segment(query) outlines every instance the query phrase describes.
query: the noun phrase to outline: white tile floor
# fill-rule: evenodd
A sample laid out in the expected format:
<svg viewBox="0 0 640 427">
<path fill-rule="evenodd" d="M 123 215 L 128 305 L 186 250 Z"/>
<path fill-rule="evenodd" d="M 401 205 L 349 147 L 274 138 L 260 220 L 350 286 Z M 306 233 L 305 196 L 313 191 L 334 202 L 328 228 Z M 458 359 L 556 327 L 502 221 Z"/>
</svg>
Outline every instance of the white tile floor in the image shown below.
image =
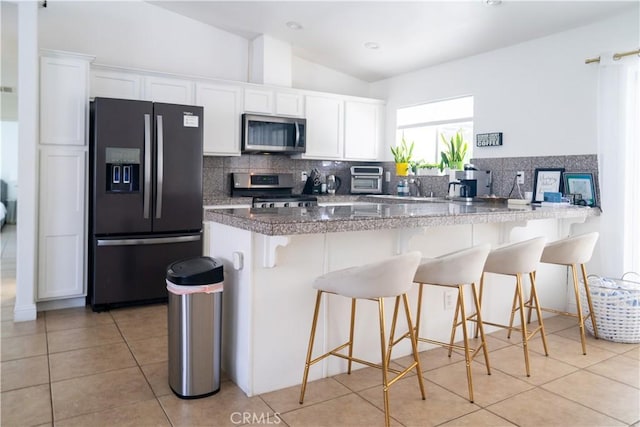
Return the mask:
<svg viewBox="0 0 640 427">
<path fill-rule="evenodd" d="M 201 426 L 252 424 L 269 424 L 296 426 L 384 425 L 380 372 L 369 368 L 309 383 L 304 406 L 298 403 L 299 386 L 249 398 L 225 377 L 220 392 L 214 396 L 193 400 L 180 400 L 172 394 L 167 382 L 167 346 L 166 305 L 119 309 L 99 314 L 83 308 L 38 313 L 36 321 L 15 323 L 11 320 L 15 294 L 15 226 L 5 226 L 1 235 L 2 260 L 1 267 L 1 402 L 0 425 L 5 426 L 148 426 L 152 425 Z M 524 376 L 522 349 L 502 332 L 491 334 L 488 341 L 493 375 L 487 376 L 483 365 L 474 362 L 475 403 L 468 403 L 464 359 L 456 354 L 451 361 L 442 348 L 420 353 L 428 399 L 421 401 L 415 378 L 403 378 L 390 389 L 392 425 L 421 426 L 618 426 L 640 426 L 640 345 L 615 343 L 589 338 L 586 357 L 581 354 L 578 331 L 572 318 L 554 317 L 545 321 L 551 353 L 545 358 L 536 339 L 531 342 L 531 377 Z M 302 372 L 303 364 L 301 360 L 296 370 Z M 407 359 L 397 359 L 395 363 L 404 364 Z"/>
</svg>

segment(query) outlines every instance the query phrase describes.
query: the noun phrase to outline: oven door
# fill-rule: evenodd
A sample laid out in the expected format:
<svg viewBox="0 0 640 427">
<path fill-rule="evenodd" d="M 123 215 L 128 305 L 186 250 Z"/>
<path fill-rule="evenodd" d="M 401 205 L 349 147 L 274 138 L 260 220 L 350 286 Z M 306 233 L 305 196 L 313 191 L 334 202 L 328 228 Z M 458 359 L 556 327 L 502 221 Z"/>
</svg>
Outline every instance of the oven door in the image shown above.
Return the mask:
<svg viewBox="0 0 640 427">
<path fill-rule="evenodd" d="M 353 175 L 351 178 L 351 193 L 362 194 L 382 194 L 382 176 L 371 176 Z"/>
</svg>

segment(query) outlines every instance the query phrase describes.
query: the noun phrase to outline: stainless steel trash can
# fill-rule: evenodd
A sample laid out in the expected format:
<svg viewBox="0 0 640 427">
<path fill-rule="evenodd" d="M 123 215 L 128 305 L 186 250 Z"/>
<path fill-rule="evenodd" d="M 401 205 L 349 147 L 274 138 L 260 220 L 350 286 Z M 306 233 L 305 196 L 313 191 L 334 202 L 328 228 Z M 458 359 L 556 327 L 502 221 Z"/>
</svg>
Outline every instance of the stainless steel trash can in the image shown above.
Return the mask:
<svg viewBox="0 0 640 427">
<path fill-rule="evenodd" d="M 214 394 L 220 390 L 221 336 L 223 279 L 223 267 L 219 261 L 208 257 L 198 257 L 173 263 L 167 268 L 166 281 L 168 293 L 168 368 L 169 384 L 174 393 L 180 398 L 189 399 L 204 397 Z"/>
</svg>

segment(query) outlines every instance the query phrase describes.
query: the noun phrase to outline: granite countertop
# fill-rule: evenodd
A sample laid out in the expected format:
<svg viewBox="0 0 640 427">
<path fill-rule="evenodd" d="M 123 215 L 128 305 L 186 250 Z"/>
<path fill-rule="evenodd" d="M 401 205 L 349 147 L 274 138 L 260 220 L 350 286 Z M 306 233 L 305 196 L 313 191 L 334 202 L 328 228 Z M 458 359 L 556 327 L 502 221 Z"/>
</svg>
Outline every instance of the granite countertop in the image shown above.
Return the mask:
<svg viewBox="0 0 640 427">
<path fill-rule="evenodd" d="M 513 207 L 506 204 L 443 202 L 416 202 L 406 203 L 396 200 L 380 202 L 365 196 L 322 196 L 318 201 L 330 203 L 342 202 L 346 205 L 309 207 L 305 208 L 294 207 L 282 208 L 231 208 L 219 209 L 205 208 L 204 220 L 215 222 L 267 235 L 285 235 L 387 229 L 409 228 L 463 224 L 507 222 L 551 218 L 580 218 L 600 215 L 600 209 L 575 206 L 559 208 L 536 207 L 525 205 Z M 247 204 L 248 200 L 238 203 L 243 198 L 236 198 L 234 203 L 216 203 L 221 205 Z M 349 205 L 351 201 L 359 204 Z"/>
</svg>

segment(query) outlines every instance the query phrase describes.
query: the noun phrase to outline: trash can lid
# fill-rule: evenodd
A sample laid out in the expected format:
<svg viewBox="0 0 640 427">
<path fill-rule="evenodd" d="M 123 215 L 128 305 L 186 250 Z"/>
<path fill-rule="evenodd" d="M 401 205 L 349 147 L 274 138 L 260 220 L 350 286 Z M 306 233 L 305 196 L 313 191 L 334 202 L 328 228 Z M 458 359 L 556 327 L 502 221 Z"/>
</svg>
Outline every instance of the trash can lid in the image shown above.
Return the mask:
<svg viewBox="0 0 640 427">
<path fill-rule="evenodd" d="M 166 275 L 166 279 L 174 284 L 186 286 L 195 285 L 202 285 L 219 283 L 224 280 L 223 273 L 223 265 L 218 261 L 212 258 L 203 256 L 179 261 L 173 263 L 168 266 Z"/>
</svg>

